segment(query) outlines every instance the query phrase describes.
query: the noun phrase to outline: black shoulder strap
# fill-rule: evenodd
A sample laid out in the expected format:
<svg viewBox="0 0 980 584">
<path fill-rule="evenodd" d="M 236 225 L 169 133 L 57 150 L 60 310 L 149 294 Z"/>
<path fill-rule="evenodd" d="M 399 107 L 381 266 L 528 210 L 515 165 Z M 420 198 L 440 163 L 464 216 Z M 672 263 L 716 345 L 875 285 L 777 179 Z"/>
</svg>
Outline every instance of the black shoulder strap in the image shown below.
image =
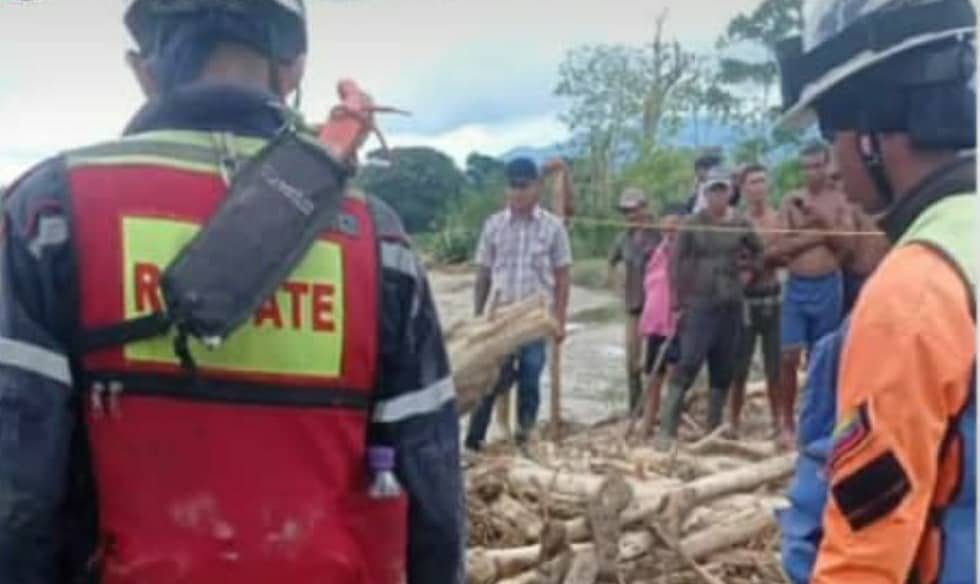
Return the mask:
<svg viewBox="0 0 980 584">
<path fill-rule="evenodd" d="M 113 346 L 123 345 L 138 341 L 165 335 L 173 325 L 171 321 L 164 313 L 154 313 L 149 315 L 124 321 L 116 324 L 94 329 L 87 330 L 82 336 L 82 350 L 87 353 Z"/>
</svg>

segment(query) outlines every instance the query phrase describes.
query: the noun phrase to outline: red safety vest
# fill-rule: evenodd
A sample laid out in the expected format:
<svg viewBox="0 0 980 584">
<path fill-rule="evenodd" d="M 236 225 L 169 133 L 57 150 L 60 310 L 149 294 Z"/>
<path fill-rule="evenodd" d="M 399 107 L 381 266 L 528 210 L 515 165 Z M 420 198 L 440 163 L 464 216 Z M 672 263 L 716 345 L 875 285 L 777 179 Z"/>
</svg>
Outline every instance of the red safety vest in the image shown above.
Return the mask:
<svg viewBox="0 0 980 584">
<path fill-rule="evenodd" d="M 407 502 L 405 498 L 374 500 L 368 496 L 367 439 L 371 393 L 377 382 L 379 319 L 379 266 L 373 220 L 366 201 L 347 197 L 337 231 L 323 234 L 291 277 L 224 346 L 214 351 L 191 347 L 200 370 L 198 384 L 179 365 L 170 339 L 160 338 L 97 351 L 83 357 L 83 377 L 89 397 L 86 417 L 99 499 L 103 584 L 329 583 L 398 584 L 405 580 Z M 94 330 L 160 310 L 159 274 L 218 206 L 227 191 L 220 172 L 217 134 L 181 131 L 149 133 L 67 155 L 79 269 L 82 330 Z M 243 159 L 261 147 L 260 140 L 220 137 Z"/>
</svg>

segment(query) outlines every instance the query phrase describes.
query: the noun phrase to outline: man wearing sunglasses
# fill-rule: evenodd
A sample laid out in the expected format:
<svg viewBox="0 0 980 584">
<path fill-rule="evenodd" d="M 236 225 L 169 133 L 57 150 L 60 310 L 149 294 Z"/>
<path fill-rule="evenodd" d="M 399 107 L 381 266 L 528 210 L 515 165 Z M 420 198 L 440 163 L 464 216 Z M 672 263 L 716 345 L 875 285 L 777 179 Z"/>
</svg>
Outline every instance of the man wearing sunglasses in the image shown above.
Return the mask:
<svg viewBox="0 0 980 584">
<path fill-rule="evenodd" d="M 542 181 L 536 164 L 528 158 L 517 158 L 509 163 L 506 170 L 508 179 L 507 208 L 490 217 L 484 226 L 476 254 L 476 263 L 479 269 L 475 291 L 476 314 L 482 314 L 490 297 L 500 305 L 507 305 L 538 294 L 545 294 L 550 300 L 559 328 L 558 339 L 560 343 L 564 336 L 570 285 L 571 250 L 568 233 L 560 218 L 539 206 Z M 542 339 L 523 346 L 504 364 L 500 379 L 492 394 L 484 399 L 472 416 L 465 444 L 471 450 L 481 450 L 496 397 L 507 390 L 516 378 L 518 386 L 518 430 L 515 437 L 520 447 L 525 448 L 536 422 L 540 403 L 540 379 L 546 360 L 546 341 Z"/>
</svg>

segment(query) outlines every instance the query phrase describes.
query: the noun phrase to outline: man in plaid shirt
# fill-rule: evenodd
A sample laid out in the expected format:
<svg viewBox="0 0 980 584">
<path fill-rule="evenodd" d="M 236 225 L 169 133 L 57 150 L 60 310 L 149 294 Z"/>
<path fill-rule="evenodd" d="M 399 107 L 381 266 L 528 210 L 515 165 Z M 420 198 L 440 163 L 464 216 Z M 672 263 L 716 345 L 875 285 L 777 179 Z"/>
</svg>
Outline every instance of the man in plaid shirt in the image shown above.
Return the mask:
<svg viewBox="0 0 980 584">
<path fill-rule="evenodd" d="M 539 206 L 541 182 L 537 166 L 528 158 L 517 158 L 507 166 L 507 175 L 509 183 L 507 208 L 489 218 L 484 226 L 476 256 L 476 263 L 479 268 L 475 298 L 476 313 L 481 315 L 491 294 L 500 305 L 513 303 L 543 292 L 549 297 L 559 326 L 559 343 L 564 337 L 570 282 L 569 276 L 572 259 L 568 233 L 563 223 L 558 217 Z M 496 397 L 507 390 L 516 379 L 518 386 L 518 430 L 516 438 L 519 445 L 525 445 L 537 420 L 540 401 L 540 378 L 545 362 L 545 340 L 541 339 L 523 346 L 505 362 L 499 381 L 492 394 L 484 399 L 471 418 L 465 446 L 474 451 L 482 447 Z"/>
</svg>

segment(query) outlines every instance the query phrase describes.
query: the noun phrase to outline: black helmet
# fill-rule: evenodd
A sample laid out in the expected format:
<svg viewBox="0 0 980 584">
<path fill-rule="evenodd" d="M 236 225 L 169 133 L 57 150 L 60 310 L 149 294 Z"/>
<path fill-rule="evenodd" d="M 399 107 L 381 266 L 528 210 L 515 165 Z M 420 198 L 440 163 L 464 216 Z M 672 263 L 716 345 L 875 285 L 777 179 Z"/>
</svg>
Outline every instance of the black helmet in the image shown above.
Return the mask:
<svg viewBox="0 0 980 584">
<path fill-rule="evenodd" d="M 230 39 L 246 44 L 280 61 L 290 62 L 307 51 L 306 14 L 304 0 L 130 0 L 125 15 L 125 22 L 143 54 L 150 55 L 158 51 L 175 31 L 175 23 L 206 14 L 227 16 L 220 30 Z M 242 26 L 241 22 L 248 22 L 255 26 Z"/>
<path fill-rule="evenodd" d="M 785 40 L 776 48 L 782 76 L 784 115 L 780 124 L 799 127 L 816 118 L 825 137 L 829 138 L 837 131 L 854 131 L 867 136 L 894 131 L 906 133 L 919 148 L 962 149 L 975 147 L 975 10 L 970 0 L 804 0 L 804 35 Z"/>
<path fill-rule="evenodd" d="M 711 148 L 706 148 L 700 152 L 694 163 L 695 168 L 711 168 L 720 165 L 724 160 L 724 156 L 721 148 L 715 147 L 709 147 Z"/>
</svg>

